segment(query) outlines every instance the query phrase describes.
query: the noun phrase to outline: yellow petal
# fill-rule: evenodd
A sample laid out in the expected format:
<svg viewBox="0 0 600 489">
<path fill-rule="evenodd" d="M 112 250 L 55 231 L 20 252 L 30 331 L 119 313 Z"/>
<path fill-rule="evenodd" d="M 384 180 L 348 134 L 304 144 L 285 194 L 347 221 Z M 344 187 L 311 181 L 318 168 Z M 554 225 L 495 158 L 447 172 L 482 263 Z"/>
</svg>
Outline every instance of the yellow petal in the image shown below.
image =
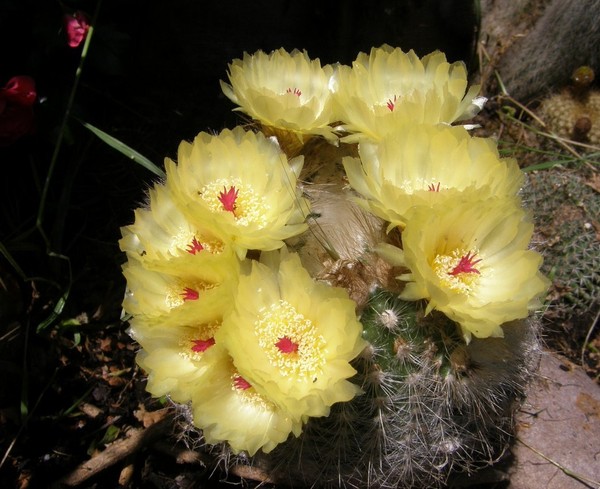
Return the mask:
<svg viewBox="0 0 600 489">
<path fill-rule="evenodd" d="M 222 92 L 235 103 L 246 114 L 265 125 L 296 132 L 300 134 L 318 134 L 332 140 L 336 139 L 330 124 L 334 122 L 331 98 L 330 83 L 333 73 L 333 67 L 329 65 L 321 66 L 319 59 L 310 59 L 306 51 L 295 50 L 289 53 L 282 48 L 267 54 L 260 50 L 251 55 L 244 52 L 243 60 L 235 59 L 230 63 L 228 76 L 230 84 L 221 81 Z"/>
<path fill-rule="evenodd" d="M 362 327 L 356 316 L 355 303 L 349 299 L 346 290 L 315 282 L 301 264 L 297 255 L 283 251 L 270 255 L 266 263 L 254 263 L 249 274 L 241 277 L 233 311 L 224 317 L 223 325 L 217 333 L 217 340 L 228 349 L 238 370 L 258 391 L 297 419 L 309 416 L 323 416 L 328 414 L 331 403 L 349 400 L 360 391 L 347 380 L 356 373 L 349 363 L 366 346 L 361 337 Z"/>
<path fill-rule="evenodd" d="M 215 235 L 234 248 L 242 259 L 248 249 L 261 250 L 272 250 L 283 246 L 283 240 L 300 233 L 306 229 L 305 218 L 308 206 L 296 184 L 301 159 L 296 159 L 291 167 L 277 143 L 261 135 L 237 127 L 232 130 L 227 129 L 216 135 L 201 133 L 196 137 L 191 148 L 186 144 L 176 166 L 173 162 L 166 164 L 167 179 L 166 184 L 177 204 L 185 213 L 193 226 L 210 229 Z"/>
<path fill-rule="evenodd" d="M 390 134 L 377 143 L 363 142 L 359 145 L 359 158 L 345 157 L 343 163 L 349 183 L 361 197 L 359 203 L 379 217 L 396 226 L 403 227 L 411 210 L 416 206 L 440 205 L 466 191 L 477 191 L 481 198 L 486 196 L 516 196 L 522 186 L 524 175 L 513 159 L 500 158 L 497 149 L 484 138 L 472 137 L 464 127 L 420 125 L 406 126 L 401 132 Z"/>
<path fill-rule="evenodd" d="M 390 132 L 395 132 L 407 124 L 426 124 L 450 123 L 471 117 L 481 108 L 482 100 L 475 98 L 479 87 L 473 87 L 467 91 L 467 71 L 463 62 L 448 63 L 444 54 L 438 51 L 429 54 L 420 59 L 412 50 L 404 52 L 399 48 L 384 45 L 372 49 L 368 55 L 360 52 L 351 67 L 341 67 L 336 74 L 334 95 L 335 111 L 339 119 L 344 122 L 342 128 L 352 134 L 342 139 L 350 143 L 364 138 L 378 140 Z"/>
<path fill-rule="evenodd" d="M 214 444 L 227 441 L 235 454 L 245 450 L 251 457 L 259 450 L 267 453 L 286 440 L 292 432 L 296 437 L 301 433 L 302 422 L 293 420 L 290 415 L 276 406 L 266 398 L 257 392 L 251 384 L 238 373 L 228 354 L 214 350 L 220 354 L 193 394 L 192 401 L 193 423 L 202 429 L 207 443 Z"/>
<path fill-rule="evenodd" d="M 514 198 L 491 198 L 469 201 L 474 194 L 466 194 L 452 202 L 427 208 L 423 207 L 415 210 L 407 221 L 402 237 L 404 259 L 412 274 L 401 296 L 406 300 L 423 298 L 429 300 L 428 311 L 435 308 L 460 324 L 466 339 L 471 334 L 477 337 L 501 336 L 501 324 L 517 319 L 525 318 L 546 292 L 550 282 L 538 271 L 543 258 L 536 251 L 528 249 L 531 230 L 528 215 Z"/>
</svg>

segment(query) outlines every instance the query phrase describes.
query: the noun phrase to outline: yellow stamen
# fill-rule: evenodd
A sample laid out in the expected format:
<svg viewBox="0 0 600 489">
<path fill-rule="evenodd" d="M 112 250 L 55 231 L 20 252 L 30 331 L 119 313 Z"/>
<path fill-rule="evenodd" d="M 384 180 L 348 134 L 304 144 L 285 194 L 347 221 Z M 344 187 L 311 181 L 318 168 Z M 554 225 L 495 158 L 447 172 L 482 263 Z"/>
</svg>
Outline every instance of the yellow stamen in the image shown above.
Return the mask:
<svg viewBox="0 0 600 489">
<path fill-rule="evenodd" d="M 478 250 L 473 250 L 455 249 L 449 254 L 437 255 L 433 261 L 432 267 L 442 284 L 451 289 L 468 295 L 478 283 L 481 274 L 479 270 L 472 269 L 468 269 L 460 265 L 464 263 L 466 257 L 474 257 L 479 254 Z M 482 259 L 479 259 L 475 262 L 479 263 Z M 474 265 L 475 261 L 470 264 Z"/>
<path fill-rule="evenodd" d="M 260 317 L 255 324 L 255 332 L 259 339 L 259 345 L 265 352 L 270 363 L 278 369 L 283 377 L 294 376 L 301 377 L 297 380 L 314 380 L 320 375 L 324 360 L 325 340 L 321 335 L 317 335 L 313 324 L 286 301 L 280 301 L 260 310 Z M 281 351 L 280 344 L 281 338 L 286 338 L 296 346 L 295 351 Z"/>
<path fill-rule="evenodd" d="M 242 226 L 247 226 L 251 224 L 256 225 L 260 228 L 267 226 L 267 216 L 270 207 L 266 199 L 256 194 L 253 188 L 243 184 L 240 179 L 219 179 L 206 185 L 200 190 L 199 195 L 214 213 L 229 212 L 224 210 L 221 195 L 224 188 L 235 188 L 237 192 L 235 203 L 235 213 L 232 213 L 237 223 Z"/>
</svg>

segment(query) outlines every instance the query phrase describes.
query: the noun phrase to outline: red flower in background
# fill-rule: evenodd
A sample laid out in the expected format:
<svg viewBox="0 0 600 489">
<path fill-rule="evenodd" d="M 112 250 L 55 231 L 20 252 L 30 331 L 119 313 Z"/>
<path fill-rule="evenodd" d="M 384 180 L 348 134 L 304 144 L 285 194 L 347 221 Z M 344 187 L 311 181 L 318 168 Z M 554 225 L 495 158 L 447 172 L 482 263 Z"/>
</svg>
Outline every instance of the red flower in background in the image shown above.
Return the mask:
<svg viewBox="0 0 600 489">
<path fill-rule="evenodd" d="M 0 147 L 4 147 L 11 144 L 21 137 L 31 132 L 34 127 L 34 120 L 33 105 L 37 96 L 36 88 L 34 79 L 28 76 L 15 76 L 9 80 L 5 86 L 0 89 Z"/>
<path fill-rule="evenodd" d="M 35 83 L 34 79 L 28 76 L 15 76 L 9 80 L 5 86 L 0 91 L 0 97 L 4 99 L 20 105 L 29 106 L 33 105 L 37 96 Z"/>
<path fill-rule="evenodd" d="M 72 14 L 65 14 L 64 20 L 69 46 L 75 48 L 79 46 L 85 39 L 90 28 L 89 17 L 88 15 L 81 11 L 77 11 Z"/>
</svg>

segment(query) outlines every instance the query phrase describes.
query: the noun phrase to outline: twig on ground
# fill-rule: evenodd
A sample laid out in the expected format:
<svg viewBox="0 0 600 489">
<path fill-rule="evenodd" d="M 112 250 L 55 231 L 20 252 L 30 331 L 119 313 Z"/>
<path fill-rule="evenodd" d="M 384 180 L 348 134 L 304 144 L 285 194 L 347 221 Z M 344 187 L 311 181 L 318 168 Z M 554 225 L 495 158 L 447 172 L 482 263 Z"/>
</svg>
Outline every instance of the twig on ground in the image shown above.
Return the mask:
<svg viewBox="0 0 600 489">
<path fill-rule="evenodd" d="M 530 445 L 525 442 L 522 439 L 518 438 L 516 440 L 532 451 L 562 471 L 564 474 L 577 480 L 586 486 L 592 489 L 600 489 L 600 481 L 591 479 L 585 476 L 575 472 L 562 465 L 558 462 L 549 457 Z"/>
<path fill-rule="evenodd" d="M 168 431 L 172 425 L 173 421 L 173 415 L 167 415 L 165 410 L 165 414 L 161 419 L 145 429 L 132 428 L 128 433 L 128 437 L 124 439 L 116 441 L 110 445 L 102 452 L 78 466 L 75 470 L 59 481 L 54 487 L 58 489 L 62 487 L 76 487 L 82 483 L 135 452 L 151 444 L 157 439 Z"/>
</svg>

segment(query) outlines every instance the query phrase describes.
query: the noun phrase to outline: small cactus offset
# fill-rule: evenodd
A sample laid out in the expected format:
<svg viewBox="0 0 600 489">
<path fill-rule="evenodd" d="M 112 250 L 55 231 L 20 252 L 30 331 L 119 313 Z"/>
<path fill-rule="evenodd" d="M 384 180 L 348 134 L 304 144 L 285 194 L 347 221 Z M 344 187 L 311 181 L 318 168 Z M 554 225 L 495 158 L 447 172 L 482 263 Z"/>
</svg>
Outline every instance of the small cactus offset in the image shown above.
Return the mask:
<svg viewBox="0 0 600 489">
<path fill-rule="evenodd" d="M 572 73 L 570 85 L 542 100 L 538 110 L 539 115 L 549 130 L 555 133 L 560 137 L 578 142 L 596 146 L 600 144 L 600 91 L 592 85 L 595 75 L 592 68 L 584 65 L 579 67 Z"/>
<path fill-rule="evenodd" d="M 497 460 L 512 438 L 515 415 L 539 360 L 540 346 L 536 312 L 550 283 L 540 271 L 541 255 L 529 246 L 534 226 L 520 194 L 524 176 L 513 159 L 500 157 L 493 140 L 471 136 L 468 121 L 485 102 L 467 82 L 464 64 L 447 62 L 443 53 L 435 52 L 423 57 L 385 45 L 358 55 L 352 66 L 323 66 L 303 51 L 246 54 L 229 65 L 229 83 L 221 82 L 224 93 L 252 120 L 247 125 L 215 134 L 200 133 L 192 143 L 181 142 L 177 162 L 166 159 L 166 178 L 149 191 L 147 206 L 136 210 L 135 223 L 124 227 L 120 245 L 128 259 L 123 269 L 129 286 L 122 306 L 131 316 L 130 334 L 141 345 L 137 360 L 148 376 L 147 389 L 153 396 L 166 396 L 187 414 L 188 427 L 227 470 L 230 464 L 247 464 L 261 469 L 270 480 L 294 487 L 430 488 L 443 485 L 453 473 L 474 471 Z"/>
</svg>

